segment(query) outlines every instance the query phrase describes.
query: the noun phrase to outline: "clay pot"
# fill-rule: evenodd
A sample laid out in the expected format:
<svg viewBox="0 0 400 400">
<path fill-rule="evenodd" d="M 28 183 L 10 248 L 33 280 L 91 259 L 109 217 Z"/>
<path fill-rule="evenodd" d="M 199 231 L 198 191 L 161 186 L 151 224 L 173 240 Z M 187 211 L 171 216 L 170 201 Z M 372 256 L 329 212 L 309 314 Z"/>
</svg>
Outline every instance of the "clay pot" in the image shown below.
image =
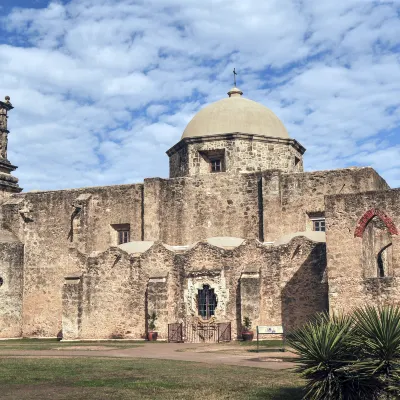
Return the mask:
<svg viewBox="0 0 400 400">
<path fill-rule="evenodd" d="M 158 332 L 154 331 L 150 331 L 147 333 L 147 337 L 148 341 L 156 341 L 158 336 Z"/>
<path fill-rule="evenodd" d="M 252 341 L 254 336 L 254 332 L 252 331 L 243 331 L 242 333 L 242 337 L 243 341 Z"/>
</svg>

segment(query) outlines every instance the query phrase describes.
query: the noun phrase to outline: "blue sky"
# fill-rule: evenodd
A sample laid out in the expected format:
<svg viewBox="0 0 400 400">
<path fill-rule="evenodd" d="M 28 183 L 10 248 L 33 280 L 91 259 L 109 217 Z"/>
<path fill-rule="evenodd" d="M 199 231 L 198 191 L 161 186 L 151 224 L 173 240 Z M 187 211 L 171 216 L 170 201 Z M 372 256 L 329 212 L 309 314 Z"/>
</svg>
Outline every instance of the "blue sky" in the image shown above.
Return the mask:
<svg viewBox="0 0 400 400">
<path fill-rule="evenodd" d="M 165 151 L 178 141 L 187 123 L 202 106 L 224 97 L 232 85 L 232 69 L 238 70 L 238 85 L 247 97 L 262 103 L 274 111 L 284 123 L 290 134 L 306 147 L 305 166 L 307 170 L 319 170 L 356 166 L 372 166 L 394 187 L 400 187 L 400 1 L 336 0 L 271 0 L 267 1 L 197 0 L 74 0 L 68 1 L 0 0 L 0 96 L 10 95 L 15 108 L 10 114 L 9 160 L 20 167 L 15 173 L 25 190 L 40 190 L 139 182 L 146 177 L 168 177 L 168 160 Z"/>
</svg>

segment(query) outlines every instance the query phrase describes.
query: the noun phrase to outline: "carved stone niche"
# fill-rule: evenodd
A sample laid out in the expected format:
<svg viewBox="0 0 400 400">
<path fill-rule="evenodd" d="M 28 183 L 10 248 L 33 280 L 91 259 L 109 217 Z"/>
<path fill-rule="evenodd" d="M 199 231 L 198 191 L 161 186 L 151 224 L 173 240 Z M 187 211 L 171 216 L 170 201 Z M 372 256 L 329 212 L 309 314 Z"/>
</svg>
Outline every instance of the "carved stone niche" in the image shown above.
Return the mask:
<svg viewBox="0 0 400 400">
<path fill-rule="evenodd" d="M 89 193 L 82 193 L 75 199 L 72 205 L 71 220 L 71 224 L 69 233 L 68 237 L 71 243 L 75 243 L 79 242 L 80 235 L 85 226 L 85 209 L 88 207 L 90 198 L 93 196 Z M 80 249 L 84 251 L 84 248 Z"/>
<path fill-rule="evenodd" d="M 184 299 L 187 317 L 194 317 L 198 316 L 198 311 L 197 296 L 199 290 L 203 289 L 204 285 L 208 285 L 212 290 L 213 288 L 217 301 L 217 306 L 215 310 L 215 316 L 217 320 L 224 320 L 226 313 L 226 309 L 229 298 L 229 290 L 226 283 L 225 273 L 223 269 L 219 270 L 207 271 L 209 270 L 195 271 L 191 272 L 186 275 L 186 288 L 184 291 Z"/>
</svg>

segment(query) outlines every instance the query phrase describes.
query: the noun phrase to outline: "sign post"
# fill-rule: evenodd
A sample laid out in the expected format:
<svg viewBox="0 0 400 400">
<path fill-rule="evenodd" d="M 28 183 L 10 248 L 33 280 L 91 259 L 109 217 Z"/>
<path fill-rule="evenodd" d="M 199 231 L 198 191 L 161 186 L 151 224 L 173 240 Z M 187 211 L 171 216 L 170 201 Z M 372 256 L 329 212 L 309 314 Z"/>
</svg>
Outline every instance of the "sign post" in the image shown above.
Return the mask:
<svg viewBox="0 0 400 400">
<path fill-rule="evenodd" d="M 257 354 L 259 351 L 259 335 L 268 334 L 281 334 L 283 339 L 283 347 L 281 351 L 285 352 L 285 337 L 283 329 L 283 326 L 257 326 Z"/>
</svg>

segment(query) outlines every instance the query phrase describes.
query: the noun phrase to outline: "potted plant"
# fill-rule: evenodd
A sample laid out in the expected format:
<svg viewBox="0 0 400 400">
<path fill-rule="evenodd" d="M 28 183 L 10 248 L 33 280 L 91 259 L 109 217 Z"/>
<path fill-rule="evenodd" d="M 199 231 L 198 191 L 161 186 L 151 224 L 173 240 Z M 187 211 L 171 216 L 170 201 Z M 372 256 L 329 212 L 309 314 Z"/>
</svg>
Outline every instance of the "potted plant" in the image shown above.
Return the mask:
<svg viewBox="0 0 400 400">
<path fill-rule="evenodd" d="M 152 313 L 148 315 L 148 330 L 147 337 L 148 341 L 156 341 L 158 336 L 158 332 L 154 329 L 156 329 L 155 322 L 157 318 L 155 311 L 152 312 Z"/>
<path fill-rule="evenodd" d="M 254 336 L 254 332 L 252 331 L 251 330 L 251 324 L 252 324 L 250 319 L 247 315 L 245 318 L 244 316 L 243 324 L 242 337 L 243 341 L 252 341 Z"/>
</svg>

